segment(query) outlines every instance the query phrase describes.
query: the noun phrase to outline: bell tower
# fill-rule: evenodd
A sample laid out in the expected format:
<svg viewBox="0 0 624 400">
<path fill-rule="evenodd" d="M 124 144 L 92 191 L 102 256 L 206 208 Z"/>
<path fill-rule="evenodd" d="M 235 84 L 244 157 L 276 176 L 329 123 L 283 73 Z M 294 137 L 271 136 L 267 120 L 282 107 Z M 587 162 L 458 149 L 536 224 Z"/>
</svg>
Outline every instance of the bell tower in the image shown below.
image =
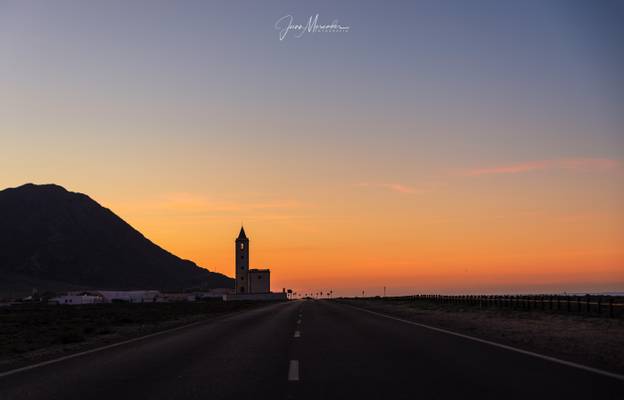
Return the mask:
<svg viewBox="0 0 624 400">
<path fill-rule="evenodd" d="M 235 291 L 237 293 L 248 293 L 249 291 L 248 273 L 249 269 L 249 240 L 246 235 L 243 227 L 241 226 L 240 232 L 235 242 L 235 251 L 236 259 L 235 263 L 236 269 L 235 278 L 236 276 Z"/>
</svg>

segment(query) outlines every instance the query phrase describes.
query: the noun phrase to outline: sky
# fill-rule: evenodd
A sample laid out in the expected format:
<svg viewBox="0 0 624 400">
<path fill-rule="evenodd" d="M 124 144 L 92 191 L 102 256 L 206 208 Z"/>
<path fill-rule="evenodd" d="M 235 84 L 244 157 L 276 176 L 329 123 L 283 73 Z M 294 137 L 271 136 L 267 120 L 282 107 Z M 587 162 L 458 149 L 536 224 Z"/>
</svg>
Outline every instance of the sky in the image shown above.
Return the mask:
<svg viewBox="0 0 624 400">
<path fill-rule="evenodd" d="M 205 268 L 234 276 L 234 241 L 242 222 L 251 241 L 251 267 L 272 269 L 272 290 L 290 288 L 301 293 L 333 290 L 336 295 L 386 294 L 624 291 L 624 24 L 624 2 L 610 1 L 282 1 L 0 1 L 0 188 L 13 187 L 29 182 L 59 184 L 72 191 L 83 192 L 110 209 L 162 247 Z M 318 13 L 318 24 L 338 23 L 347 29 L 341 32 L 289 32 L 280 40 L 278 19 L 290 15 L 294 24 L 306 25 Z"/>
</svg>

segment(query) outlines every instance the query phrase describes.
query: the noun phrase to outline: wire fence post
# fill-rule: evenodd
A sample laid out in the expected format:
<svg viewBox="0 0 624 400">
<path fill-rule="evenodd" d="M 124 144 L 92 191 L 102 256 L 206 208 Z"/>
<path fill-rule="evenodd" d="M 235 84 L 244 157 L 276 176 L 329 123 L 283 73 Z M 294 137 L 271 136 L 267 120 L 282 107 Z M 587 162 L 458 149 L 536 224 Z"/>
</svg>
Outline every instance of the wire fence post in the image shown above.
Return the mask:
<svg viewBox="0 0 624 400">
<path fill-rule="evenodd" d="M 602 297 L 603 296 L 598 296 L 597 305 L 597 309 L 598 307 L 597 311 L 599 316 L 601 315 Z"/>
<path fill-rule="evenodd" d="M 609 317 L 612 318 L 613 318 L 613 298 L 610 297 L 609 300 Z"/>
<path fill-rule="evenodd" d="M 580 296 L 575 296 L 577 304 L 577 312 L 581 313 L 579 312 L 583 311 L 581 309 L 581 300 Z"/>
<path fill-rule="evenodd" d="M 566 296 L 567 304 L 567 312 L 570 312 L 571 311 L 570 296 L 568 295 Z"/>
</svg>

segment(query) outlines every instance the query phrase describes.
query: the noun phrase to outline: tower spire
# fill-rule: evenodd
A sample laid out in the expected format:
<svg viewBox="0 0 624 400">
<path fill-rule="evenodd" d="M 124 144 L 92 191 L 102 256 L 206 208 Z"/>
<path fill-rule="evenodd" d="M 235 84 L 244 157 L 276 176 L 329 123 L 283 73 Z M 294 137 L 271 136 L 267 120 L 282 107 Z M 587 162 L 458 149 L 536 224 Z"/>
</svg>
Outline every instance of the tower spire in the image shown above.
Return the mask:
<svg viewBox="0 0 624 400">
<path fill-rule="evenodd" d="M 237 239 L 243 239 L 243 240 L 247 239 L 247 237 L 244 230 L 244 228 L 241 224 L 241 229 Z"/>
</svg>

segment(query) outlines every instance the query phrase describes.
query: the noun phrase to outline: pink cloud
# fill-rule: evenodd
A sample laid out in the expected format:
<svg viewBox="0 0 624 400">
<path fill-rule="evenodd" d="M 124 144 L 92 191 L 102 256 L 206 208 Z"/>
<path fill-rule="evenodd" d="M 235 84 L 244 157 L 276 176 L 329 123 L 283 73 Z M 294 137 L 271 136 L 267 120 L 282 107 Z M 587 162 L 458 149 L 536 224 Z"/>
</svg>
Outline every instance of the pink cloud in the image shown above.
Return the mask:
<svg viewBox="0 0 624 400">
<path fill-rule="evenodd" d="M 556 169 L 563 170 L 596 171 L 600 171 L 611 170 L 619 167 L 619 161 L 605 158 L 567 158 L 561 159 L 533 161 L 513 164 L 481 168 L 471 169 L 463 172 L 462 175 L 469 176 L 495 175 L 502 174 L 515 174 L 535 171 Z"/>
</svg>

